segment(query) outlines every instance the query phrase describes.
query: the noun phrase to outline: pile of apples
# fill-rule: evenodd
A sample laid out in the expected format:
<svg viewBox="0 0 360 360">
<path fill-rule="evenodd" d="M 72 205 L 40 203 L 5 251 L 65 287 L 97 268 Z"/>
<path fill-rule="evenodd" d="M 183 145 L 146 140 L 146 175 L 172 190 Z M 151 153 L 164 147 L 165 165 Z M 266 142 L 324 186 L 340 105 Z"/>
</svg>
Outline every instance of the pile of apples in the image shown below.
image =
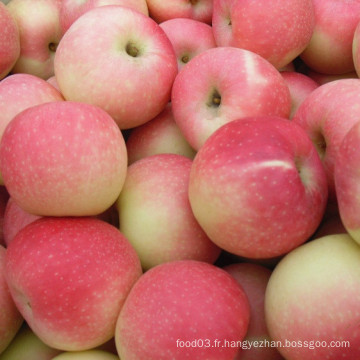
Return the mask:
<svg viewBox="0 0 360 360">
<path fill-rule="evenodd" d="M 0 360 L 251 360 L 271 360 L 360 359 L 360 79 L 360 0 L 30 0 L 1 1 L 0 6 Z"/>
</svg>

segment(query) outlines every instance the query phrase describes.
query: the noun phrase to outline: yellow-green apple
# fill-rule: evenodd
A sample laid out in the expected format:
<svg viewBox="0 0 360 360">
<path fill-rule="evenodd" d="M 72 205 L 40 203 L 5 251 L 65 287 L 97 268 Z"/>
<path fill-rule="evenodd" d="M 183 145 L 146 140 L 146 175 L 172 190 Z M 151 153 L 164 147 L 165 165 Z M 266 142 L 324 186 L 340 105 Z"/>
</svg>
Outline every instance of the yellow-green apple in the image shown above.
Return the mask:
<svg viewBox="0 0 360 360">
<path fill-rule="evenodd" d="M 18 27 L 16 22 L 7 7 L 4 3 L 0 3 L 0 26 L 1 30 L 0 35 L 0 80 L 7 76 L 17 61 L 20 54 L 20 36 Z"/>
<path fill-rule="evenodd" d="M 99 350 L 85 350 L 87 351 L 65 352 L 64 352 L 57 356 L 51 359 L 54 360 L 120 360 L 119 357 L 114 354 L 105 351 Z"/>
<path fill-rule="evenodd" d="M 12 297 L 27 323 L 38 337 L 47 345 L 61 350 L 70 351 L 88 350 L 104 343 L 114 336 L 116 319 L 131 288 L 140 276 L 142 272 L 139 259 L 135 251 L 123 234 L 115 227 L 103 221 L 89 217 L 76 217 L 62 218 L 44 217 L 29 224 L 19 232 L 8 246 L 6 256 L 6 278 Z"/>
<path fill-rule="evenodd" d="M 61 94 L 44 80 L 36 76 L 29 74 L 14 74 L 8 76 L 0 82 L 0 107 L 2 110 L 0 113 L 0 141 L 6 127 L 13 118 L 22 111 L 30 107 L 47 102 L 58 101 L 63 101 L 64 99 Z M 0 171 L 0 184 L 3 184 L 2 176 Z"/>
<path fill-rule="evenodd" d="M 292 121 L 298 124 L 304 129 L 315 145 L 322 160 L 327 176 L 329 191 L 329 201 L 336 204 L 336 197 L 334 183 L 334 165 L 341 142 L 345 135 L 355 123 L 359 121 L 360 113 L 359 103 L 360 99 L 360 79 L 342 79 L 323 84 L 307 96 L 294 115 Z"/>
<path fill-rule="evenodd" d="M 189 192 L 190 203 L 196 219 L 212 241 L 228 252 L 248 258 L 271 258 L 285 254 L 306 241 L 315 231 L 322 219 L 326 205 L 328 192 L 325 171 L 315 147 L 304 130 L 298 125 L 288 119 L 272 116 L 263 116 L 237 120 L 224 125 L 209 138 L 194 158 L 190 175 Z"/>
<path fill-rule="evenodd" d="M 77 19 L 86 12 L 94 8 L 102 6 L 111 5 L 116 5 L 128 7 L 140 12 L 147 16 L 149 15 L 148 9 L 147 5 L 146 0 L 84 0 L 80 1 L 76 0 L 62 0 L 60 11 L 60 25 L 64 34 L 72 24 Z"/>
<path fill-rule="evenodd" d="M 170 102 L 161 113 L 153 119 L 144 124 L 132 129 L 126 142 L 128 157 L 128 163 L 130 164 L 142 158 L 153 155 L 164 153 L 172 153 L 185 156 L 193 160 L 196 152 L 187 142 L 174 120 Z"/>
<path fill-rule="evenodd" d="M 11 0 L 7 6 L 10 12 L 15 19 L 18 25 L 20 34 L 20 54 L 17 61 L 12 69 L 12 73 L 27 73 L 35 75 L 41 78 L 46 79 L 54 74 L 54 57 L 57 46 L 62 36 L 59 14 L 60 10 L 61 0 Z"/>
<path fill-rule="evenodd" d="M 120 229 L 136 250 L 140 258 L 143 268 L 148 269 L 162 263 L 177 260 L 190 259 L 214 263 L 218 257 L 221 251 L 207 236 L 195 219 L 191 209 L 188 197 L 189 178 L 192 161 L 186 157 L 175 154 L 159 154 L 146 157 L 137 161 L 128 167 L 126 179 L 117 203 L 119 214 Z"/>
<path fill-rule="evenodd" d="M 265 0 L 256 1 L 250 0 L 214 0 L 214 5 L 212 21 L 213 30 L 216 42 L 218 46 L 234 46 L 252 51 L 262 56 L 279 69 L 291 62 L 305 49 L 311 38 L 315 24 L 315 16 L 312 0 L 287 0 L 285 4 L 283 0 L 275 0 L 271 1 Z"/>
<path fill-rule="evenodd" d="M 235 345 L 244 338 L 248 326 L 250 310 L 247 297 L 243 289 L 232 276 L 222 269 L 213 265 L 204 262 L 189 260 L 183 260 L 161 264 L 149 270 L 143 274 L 133 287 L 128 296 L 120 313 L 116 327 L 115 340 L 119 355 L 122 360 L 153 360 L 164 359 L 181 360 L 186 359 L 209 360 L 226 360 L 233 359 L 239 348 Z"/>
<path fill-rule="evenodd" d="M 179 72 L 183 66 L 189 62 L 196 55 L 208 49 L 216 47 L 215 41 L 212 28 L 209 24 L 196 20 L 187 18 L 174 18 L 160 23 L 160 27 L 163 29 L 173 45 L 177 59 Z"/>
<path fill-rule="evenodd" d="M 9 345 L 1 355 L 1 360 L 51 360 L 57 355 L 63 351 L 55 349 L 47 345 L 37 337 L 31 329 L 30 329 L 25 322 L 22 327 Z"/>
<path fill-rule="evenodd" d="M 345 1 L 339 0 L 313 0 L 315 16 L 315 27 L 310 42 L 304 51 L 300 54 L 300 58 L 304 61 L 309 68 L 323 74 L 342 74 L 354 71 L 354 65 L 352 55 L 352 48 L 354 33 L 356 27 L 360 20 L 360 0 L 349 0 Z"/>
<path fill-rule="evenodd" d="M 298 72 L 292 71 L 281 71 L 281 74 L 289 88 L 292 102 L 291 110 L 290 114 L 289 119 L 292 119 L 295 113 L 300 105 L 311 92 L 320 86 L 317 82 L 306 75 Z"/>
<path fill-rule="evenodd" d="M 10 195 L 19 206 L 25 211 L 36 215 L 59 216 L 74 216 L 97 215 L 105 211 L 116 201 L 125 180 L 127 167 L 127 157 L 125 141 L 120 130 L 110 115 L 103 110 L 95 106 L 78 102 L 62 101 L 42 104 L 24 110 L 11 121 L 4 132 L 0 145 L 0 154 L 1 160 L 0 167 L 4 182 Z"/>
<path fill-rule="evenodd" d="M 321 237 L 307 243 L 290 252 L 281 260 L 272 273 L 265 294 L 265 315 L 270 337 L 279 345 L 278 350 L 288 360 L 348 359 L 355 360 L 360 358 L 360 314 L 359 310 L 360 292 L 360 246 L 347 234 L 338 234 Z"/>
<path fill-rule="evenodd" d="M 180 129 L 189 143 L 195 150 L 199 150 L 206 140 L 216 129 L 229 122 L 243 117 L 261 115 L 275 115 L 285 117 L 289 117 L 291 106 L 290 90 L 277 69 L 262 57 L 250 51 L 233 47 L 216 47 L 205 51 L 194 57 L 178 74 L 174 82 L 172 92 L 172 107 L 174 118 Z"/>
<path fill-rule="evenodd" d="M 110 114 L 122 129 L 135 127 L 149 121 L 160 113 L 168 103 L 170 99 L 172 85 L 178 70 L 176 57 L 170 41 L 159 25 L 151 18 L 129 8 L 109 5 L 95 8 L 82 15 L 64 35 L 58 47 L 55 58 L 55 75 L 61 92 L 67 100 L 79 101 L 99 106 Z"/>
<path fill-rule="evenodd" d="M 335 161 L 334 172 L 334 179 L 340 217 L 345 228 L 350 235 L 360 244 L 360 222 L 358 217 L 360 206 L 360 194 L 359 187 L 360 173 L 359 169 L 360 157 L 360 145 L 359 141 L 360 133 L 360 123 L 359 121 L 347 132 L 342 141 Z"/>
<path fill-rule="evenodd" d="M 6 271 L 5 266 L 6 256 L 7 250 L 0 244 L 0 310 L 0 355 L 4 351 L 14 338 L 19 330 L 23 322 L 23 318 L 16 306 L 10 293 L 6 280 Z"/>
<path fill-rule="evenodd" d="M 212 20 L 213 4 L 213 0 L 176 0 L 171 2 L 160 0 L 147 0 L 147 3 L 150 15 L 153 19 L 159 23 L 163 22 L 170 19 L 177 18 L 189 18 L 206 23 L 211 24 Z"/>
<path fill-rule="evenodd" d="M 250 306 L 250 320 L 247 332 L 244 340 L 244 345 L 239 351 L 234 360 L 279 360 L 283 359 L 276 347 L 266 346 L 251 346 L 255 343 L 262 344 L 266 341 L 272 342 L 268 332 L 265 320 L 264 305 L 265 293 L 268 281 L 271 275 L 271 270 L 261 265 L 248 263 L 233 263 L 222 268 L 234 277 L 244 290 L 248 298 Z"/>
</svg>

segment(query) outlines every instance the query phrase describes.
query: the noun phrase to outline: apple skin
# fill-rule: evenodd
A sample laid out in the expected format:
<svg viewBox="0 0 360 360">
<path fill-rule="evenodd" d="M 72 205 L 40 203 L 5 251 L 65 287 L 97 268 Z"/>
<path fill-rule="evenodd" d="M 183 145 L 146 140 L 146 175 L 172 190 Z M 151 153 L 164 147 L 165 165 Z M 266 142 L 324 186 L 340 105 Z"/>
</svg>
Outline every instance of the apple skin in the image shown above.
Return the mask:
<svg viewBox="0 0 360 360">
<path fill-rule="evenodd" d="M 347 234 L 337 234 L 318 238 L 303 245 L 292 251 L 281 260 L 272 273 L 265 293 L 265 311 L 266 321 L 271 338 L 275 341 L 281 341 L 285 346 L 277 348 L 287 360 L 299 360 L 336 359 L 345 358 L 351 360 L 359 359 L 360 353 L 360 333 L 359 329 L 360 317 L 359 309 L 360 293 L 360 285 L 359 281 L 360 273 L 360 246 Z M 349 341 L 350 346 L 330 347 L 330 341 Z M 308 347 L 316 341 L 326 342 L 328 346 Z M 292 342 L 303 345 L 286 346 L 286 341 Z M 307 340 L 308 346 L 304 345 Z"/>
<path fill-rule="evenodd" d="M 0 141 L 1 139 L 6 127 L 13 118 L 22 111 L 30 107 L 47 102 L 58 101 L 63 101 L 64 99 L 61 94 L 44 80 L 31 74 L 13 74 L 8 76 L 0 82 L 0 107 L 2 110 L 0 113 Z M 2 176 L 0 171 L 0 184 L 3 184 Z"/>
<path fill-rule="evenodd" d="M 127 163 L 126 145 L 122 134 L 115 122 L 107 113 L 98 107 L 78 102 L 63 101 L 46 103 L 29 108 L 20 113 L 11 121 L 3 135 L 0 145 L 0 154 L 1 160 L 0 167 L 4 182 L 10 195 L 24 211 L 41 216 L 91 216 L 100 214 L 111 206 L 118 197 L 126 177 Z"/>
<path fill-rule="evenodd" d="M 300 105 L 310 93 L 320 86 L 319 84 L 312 79 L 306 75 L 298 72 L 292 71 L 282 71 L 281 74 L 289 88 L 292 101 L 291 111 L 290 114 L 289 119 L 292 119 L 295 113 Z"/>
<path fill-rule="evenodd" d="M 118 356 L 115 355 L 105 351 L 99 350 L 86 350 L 88 351 L 74 352 L 65 352 L 51 359 L 54 360 L 120 360 Z"/>
<path fill-rule="evenodd" d="M 66 100 L 78 101 L 96 105 L 108 112 L 114 119 L 121 129 L 136 127 L 152 119 L 162 111 L 170 100 L 171 88 L 177 72 L 177 60 L 171 42 L 157 23 L 149 17 L 129 8 L 109 5 L 93 9 L 82 15 L 64 35 L 58 47 L 55 58 L 55 75 L 60 89 Z"/>
<path fill-rule="evenodd" d="M 5 263 L 7 250 L 0 244 L 0 306 L 1 310 L 0 315 L 0 356 L 14 338 L 19 330 L 23 322 L 23 318 L 16 306 L 13 300 L 11 295 L 5 278 L 6 274 Z"/>
<path fill-rule="evenodd" d="M 124 360 L 151 360 L 166 359 L 181 360 L 186 358 L 201 360 L 224 360 L 233 359 L 238 349 L 224 345 L 225 339 L 229 342 L 242 340 L 248 327 L 250 310 L 248 300 L 244 291 L 232 276 L 223 270 L 211 264 L 190 260 L 183 260 L 161 264 L 149 270 L 139 279 L 130 292 L 120 313 L 116 327 L 115 340 L 120 358 Z M 181 341 L 192 341 L 197 339 L 204 342 L 203 346 L 187 347 L 176 346 Z"/>
<path fill-rule="evenodd" d="M 355 123 L 359 121 L 360 109 L 358 105 L 360 100 L 360 79 L 342 79 L 323 84 L 312 92 L 302 103 L 294 115 L 292 121 L 300 125 L 306 132 L 316 147 L 321 158 L 326 171 L 329 190 L 329 201 L 336 204 L 336 197 L 334 181 L 334 165 L 341 142 L 346 134 Z"/>
<path fill-rule="evenodd" d="M 285 7 L 283 0 L 270 1 L 266 0 L 255 1 L 251 0 L 214 0 L 213 7 L 214 5 L 212 22 L 213 30 L 217 46 L 232 46 L 249 50 L 260 55 L 271 63 L 278 69 L 282 68 L 295 59 L 307 46 L 311 38 L 315 24 L 315 15 L 312 0 L 288 0 Z"/>
<path fill-rule="evenodd" d="M 360 208 L 360 202 L 359 181 L 360 177 L 359 164 L 360 158 L 359 154 L 360 148 L 359 140 L 360 136 L 360 124 L 358 121 L 348 132 L 343 139 L 341 143 L 335 163 L 334 172 L 335 189 L 337 195 L 338 205 L 340 217 L 345 228 L 350 235 L 360 244 L 360 223 L 357 215 Z"/>
<path fill-rule="evenodd" d="M 130 134 L 126 142 L 128 157 L 128 161 L 129 165 L 142 158 L 153 155 L 164 153 L 172 153 L 185 156 L 191 159 L 193 159 L 196 153 L 194 149 L 189 145 L 175 122 L 170 102 L 161 113 L 153 119 L 142 125 L 131 130 Z"/>
<path fill-rule="evenodd" d="M 12 69 L 12 73 L 28 73 L 39 77 L 45 80 L 54 74 L 54 57 L 57 45 L 62 37 L 59 15 L 60 10 L 61 0 L 34 0 L 30 1 L 26 0 L 11 0 L 7 6 L 18 25 L 20 37 L 20 54 L 15 64 Z"/>
<path fill-rule="evenodd" d="M 174 18 L 158 24 L 163 29 L 173 45 L 177 59 L 179 72 L 194 56 L 208 49 L 216 47 L 215 41 L 212 28 L 210 25 L 203 22 L 187 18 Z"/>
<path fill-rule="evenodd" d="M 350 78 L 353 79 L 357 79 L 358 77 L 357 73 L 354 71 L 343 74 L 335 75 L 337 74 L 323 74 L 309 69 L 306 71 L 306 75 L 315 81 L 320 85 L 333 81 L 338 80 Z"/>
<path fill-rule="evenodd" d="M 7 76 L 11 70 L 14 66 L 20 55 L 20 37 L 19 30 L 17 24 L 15 20 L 4 3 L 0 3 L 0 26 L 1 30 L 0 37 L 0 80 Z"/>
<path fill-rule="evenodd" d="M 182 0 L 176 0 L 171 2 L 160 0 L 147 0 L 148 7 L 150 16 L 157 22 L 159 23 L 175 18 L 188 18 L 192 19 L 209 24 L 210 25 L 212 21 L 213 4 L 213 0 L 198 0 L 194 1 Z"/>
<path fill-rule="evenodd" d="M 194 159 L 190 175 L 189 192 L 189 200 L 196 219 L 212 241 L 226 251 L 246 258 L 271 258 L 285 254 L 309 239 L 320 223 L 326 207 L 328 191 L 325 172 L 315 147 L 303 129 L 298 125 L 286 119 L 272 116 L 264 116 L 237 120 L 222 126 L 206 142 Z"/>
<path fill-rule="evenodd" d="M 4 186 L 0 185 L 0 245 L 5 246 L 6 246 L 6 244 L 4 232 L 5 214 L 7 205 L 10 197 L 7 190 Z"/>
<path fill-rule="evenodd" d="M 231 47 L 217 47 L 203 52 L 192 59 L 179 73 L 174 82 L 172 90 L 172 107 L 174 118 L 180 129 L 189 143 L 195 150 L 199 150 L 209 136 L 222 125 L 237 119 L 250 116 L 265 115 L 272 115 L 288 117 L 291 109 L 291 99 L 289 89 L 281 75 L 270 63 L 255 53 L 242 49 Z"/>
<path fill-rule="evenodd" d="M 10 344 L 1 355 L 1 360 L 51 360 L 62 351 L 50 347 L 40 340 L 27 325 L 25 322 L 22 327 L 16 335 Z"/>
<path fill-rule="evenodd" d="M 18 233 L 8 247 L 6 257 L 6 279 L 16 305 L 35 334 L 47 345 L 65 351 L 78 351 L 91 349 L 104 343 L 114 336 L 115 324 L 120 310 L 132 286 L 142 274 L 139 258 L 129 242 L 117 228 L 101 220 L 85 217 L 63 218 L 46 217 L 39 219 L 28 225 Z"/>
<path fill-rule="evenodd" d="M 188 259 L 214 263 L 220 254 L 220 250 L 207 236 L 197 222 L 192 212 L 188 197 L 188 190 L 189 178 L 192 161 L 184 156 L 173 154 L 158 154 L 141 159 L 129 166 L 125 182 L 117 203 L 119 215 L 120 230 L 128 239 L 139 255 L 142 265 L 145 270 L 165 262 Z"/>
<path fill-rule="evenodd" d="M 325 0 L 313 0 L 315 17 L 315 28 L 311 39 L 306 49 L 299 56 L 309 68 L 323 74 L 334 74 L 336 75 L 348 73 L 354 71 L 354 64 L 352 54 L 352 48 L 354 33 L 357 25 L 360 20 L 360 1 L 356 0 L 346 0 L 348 1 L 336 0 L 331 1 Z M 341 17 L 337 16 L 341 13 Z"/>
<path fill-rule="evenodd" d="M 271 275 L 271 270 L 263 266 L 249 263 L 233 263 L 222 268 L 235 278 L 238 283 L 242 286 L 248 298 L 250 306 L 250 320 L 248 329 L 244 341 L 248 341 L 251 345 L 255 341 L 271 341 L 268 332 L 265 320 L 264 305 L 265 293 L 268 281 Z M 248 348 L 240 349 L 237 356 L 234 360 L 282 360 L 283 358 L 275 347 L 256 347 L 255 346 Z"/>
<path fill-rule="evenodd" d="M 128 7 L 141 13 L 147 16 L 149 15 L 148 9 L 147 5 L 146 0 L 86 0 L 82 1 L 70 0 L 62 0 L 60 11 L 60 23 L 63 34 L 69 29 L 73 22 L 86 12 L 94 8 L 102 6 L 111 5 L 115 5 Z"/>
</svg>

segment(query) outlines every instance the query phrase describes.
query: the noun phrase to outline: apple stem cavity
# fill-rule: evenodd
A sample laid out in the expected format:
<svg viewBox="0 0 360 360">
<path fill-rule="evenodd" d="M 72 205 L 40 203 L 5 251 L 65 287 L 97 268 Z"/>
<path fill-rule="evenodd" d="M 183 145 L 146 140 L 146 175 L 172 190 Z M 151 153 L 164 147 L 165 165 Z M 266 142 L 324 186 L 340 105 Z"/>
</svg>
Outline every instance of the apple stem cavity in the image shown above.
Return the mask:
<svg viewBox="0 0 360 360">
<path fill-rule="evenodd" d="M 190 59 L 189 56 L 190 55 L 184 55 L 181 57 L 181 61 L 186 64 L 187 63 L 188 63 Z"/>
<path fill-rule="evenodd" d="M 53 42 L 49 43 L 48 47 L 51 53 L 52 52 L 56 52 L 58 44 Z"/>
<path fill-rule="evenodd" d="M 138 57 L 140 53 L 140 50 L 136 47 L 134 43 L 130 42 L 126 45 L 126 52 L 129 56 L 134 57 Z"/>
<path fill-rule="evenodd" d="M 325 155 L 327 146 L 326 141 L 323 135 L 321 134 L 319 134 L 318 137 L 315 142 L 316 148 L 319 155 L 321 159 L 323 159 Z"/>
<path fill-rule="evenodd" d="M 207 104 L 209 107 L 218 108 L 221 104 L 221 96 L 217 89 L 214 89 L 210 96 L 210 98 Z"/>
</svg>

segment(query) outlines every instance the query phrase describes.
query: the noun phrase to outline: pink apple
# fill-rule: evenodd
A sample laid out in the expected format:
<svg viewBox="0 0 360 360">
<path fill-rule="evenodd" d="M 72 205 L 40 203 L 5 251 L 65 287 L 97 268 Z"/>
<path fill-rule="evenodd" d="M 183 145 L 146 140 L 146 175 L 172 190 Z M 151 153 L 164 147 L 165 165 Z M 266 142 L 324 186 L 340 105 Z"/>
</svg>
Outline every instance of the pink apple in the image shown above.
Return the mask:
<svg viewBox="0 0 360 360">
<path fill-rule="evenodd" d="M 6 127 L 13 118 L 22 111 L 30 107 L 47 102 L 58 101 L 62 101 L 64 100 L 61 94 L 44 80 L 36 76 L 28 74 L 13 74 L 0 81 L 0 107 L 2 110 L 0 113 L 0 141 L 1 139 Z M 3 184 L 2 176 L 0 171 L 0 184 Z"/>
<path fill-rule="evenodd" d="M 0 185 L 0 245 L 6 246 L 5 245 L 6 243 L 4 233 L 4 224 L 5 220 L 4 220 L 6 208 L 9 200 L 9 195 L 7 190 L 4 186 Z"/>
<path fill-rule="evenodd" d="M 300 105 L 311 92 L 316 89 L 320 85 L 312 79 L 306 75 L 298 72 L 292 71 L 282 71 L 281 74 L 289 88 L 292 102 L 291 112 L 289 118 L 292 119 L 295 113 Z"/>
<path fill-rule="evenodd" d="M 283 255 L 306 241 L 313 234 L 320 223 L 324 213 L 328 192 L 325 172 L 315 147 L 303 129 L 298 125 L 284 118 L 265 116 L 236 120 L 221 127 L 207 140 L 194 159 L 190 175 L 189 194 L 190 203 L 195 216 L 201 226 L 213 242 L 223 249 L 233 254 L 251 258 L 268 258 Z"/>
<path fill-rule="evenodd" d="M 290 91 L 280 73 L 267 61 L 255 53 L 242 49 L 231 47 L 217 47 L 203 52 L 195 57 L 180 71 L 175 80 L 172 91 L 172 108 L 175 120 L 188 142 L 195 150 L 199 150 L 209 136 L 222 125 L 237 119 L 249 116 L 264 115 L 274 115 L 288 117 L 290 113 L 291 105 Z"/>
<path fill-rule="evenodd" d="M 214 0 L 214 5 L 212 23 L 215 39 L 218 46 L 234 46 L 252 51 L 262 56 L 279 69 L 291 62 L 305 49 L 311 38 L 314 29 L 315 19 L 313 4 L 312 0 L 287 0 L 285 5 L 283 0 L 262 0 L 258 1 L 248 0 Z"/>
<path fill-rule="evenodd" d="M 298 124 L 304 129 L 315 145 L 322 160 L 327 175 L 329 190 L 329 200 L 336 203 L 336 197 L 334 185 L 334 167 L 339 147 L 344 136 L 355 123 L 359 121 L 360 113 L 359 103 L 360 99 L 360 79 L 343 79 L 330 82 L 323 85 L 318 88 L 311 93 L 300 106 L 293 117 L 293 121 Z"/>
<path fill-rule="evenodd" d="M 243 290 L 233 277 L 223 270 L 213 265 L 198 261 L 184 260 L 162 264 L 150 269 L 139 279 L 130 292 L 120 313 L 116 328 L 115 339 L 120 358 L 126 360 L 153 360 L 164 359 L 181 360 L 186 359 L 209 360 L 224 360 L 233 359 L 238 349 L 235 344 L 244 338 L 249 322 L 249 307 L 248 300 Z"/>
<path fill-rule="evenodd" d="M 132 286 L 141 274 L 140 261 L 133 248 L 121 232 L 115 227 L 97 219 L 84 217 L 64 218 L 56 218 L 46 217 L 35 221 L 20 231 L 7 248 L 6 261 L 6 278 L 12 295 L 17 306 L 34 333 L 47 345 L 61 350 L 74 351 L 90 349 L 106 342 L 114 336 L 115 323 L 121 308 Z"/>
<path fill-rule="evenodd" d="M 160 27 L 163 29 L 170 40 L 174 48 L 178 63 L 179 71 L 195 56 L 200 53 L 208 49 L 216 47 L 215 41 L 212 28 L 210 25 L 199 21 L 187 18 L 174 18 L 160 23 Z"/>
<path fill-rule="evenodd" d="M 286 360 L 350 359 L 357 360 L 360 356 L 360 333 L 359 329 L 360 317 L 359 307 L 360 295 L 360 246 L 347 234 L 330 235 L 316 239 L 293 250 L 283 258 L 273 271 L 266 289 L 265 300 L 265 311 L 266 321 L 272 340 L 281 345 L 278 349 Z"/>
<path fill-rule="evenodd" d="M 311 39 L 307 47 L 300 55 L 301 59 L 313 70 L 323 74 L 342 74 L 354 71 L 354 65 L 352 55 L 352 47 L 354 32 L 357 25 L 360 20 L 360 0 L 334 0 L 330 1 L 326 0 L 313 0 L 315 16 L 315 28 Z"/>
<path fill-rule="evenodd" d="M 188 144 L 174 120 L 170 102 L 161 113 L 153 119 L 144 124 L 132 129 L 126 143 L 128 155 L 128 163 L 130 164 L 142 158 L 153 155 L 164 153 L 172 153 L 185 156 L 193 160 L 196 151 Z"/>
<path fill-rule="evenodd" d="M 267 284 L 271 275 L 271 270 L 263 266 L 249 263 L 235 263 L 222 268 L 234 277 L 244 290 L 249 300 L 250 308 L 250 320 L 248 329 L 244 341 L 244 345 L 239 351 L 235 360 L 279 360 L 283 359 L 275 347 L 265 346 L 261 347 L 255 345 L 257 341 L 259 344 L 266 341 L 270 342 L 271 340 L 266 326 L 264 308 L 264 301 Z"/>
<path fill-rule="evenodd" d="M 147 4 L 146 0 L 84 0 L 80 1 L 74 0 L 62 0 L 60 12 L 60 22 L 63 33 L 67 31 L 74 21 L 78 19 L 82 15 L 86 12 L 94 8 L 107 5 L 116 5 L 128 7 L 132 9 L 140 12 L 147 16 L 149 15 Z"/>
<path fill-rule="evenodd" d="M 5 4 L 0 3 L 0 26 L 1 30 L 0 37 L 0 80 L 7 76 L 17 61 L 20 54 L 20 39 L 19 30 L 16 22 Z"/>
<path fill-rule="evenodd" d="M 338 80 L 350 78 L 354 79 L 358 78 L 358 74 L 354 71 L 343 74 L 335 75 L 337 74 L 324 74 L 311 70 L 306 70 L 306 75 L 315 81 L 320 85 L 333 81 Z"/>
<path fill-rule="evenodd" d="M 8 287 L 5 277 L 6 276 L 5 263 L 6 254 L 7 250 L 0 244 L 0 310 L 0 355 L 7 347 L 16 335 L 21 326 L 23 322 L 23 318 L 17 308 L 13 300 Z"/>
<path fill-rule="evenodd" d="M 220 253 L 220 249 L 208 238 L 197 222 L 192 212 L 188 198 L 188 192 L 189 178 L 192 161 L 184 156 L 173 154 L 158 154 L 141 159 L 129 166 L 125 182 L 117 203 L 119 214 L 120 229 L 137 251 L 144 269 L 148 269 L 164 262 L 188 259 L 214 263 Z"/>
<path fill-rule="evenodd" d="M 51 359 L 53 360 L 120 360 L 118 356 L 115 355 L 105 351 L 99 350 L 89 350 L 85 351 L 65 352 L 55 357 Z"/>
<path fill-rule="evenodd" d="M 60 92 L 60 89 L 56 80 L 56 78 L 54 74 L 53 76 L 49 77 L 46 81 L 50 84 L 56 89 Z"/>
<path fill-rule="evenodd" d="M 20 31 L 20 55 L 12 70 L 13 73 L 27 73 L 35 75 L 41 78 L 46 79 L 54 74 L 54 57 L 57 46 L 62 36 L 59 15 L 61 0 L 11 0 L 7 6 L 17 23 Z"/>
<path fill-rule="evenodd" d="M 159 23 L 163 22 L 170 19 L 177 18 L 189 18 L 209 24 L 212 22 L 213 2 L 212 0 L 174 0 L 170 2 L 161 0 L 147 0 L 147 3 L 150 15 L 153 19 Z"/>
<path fill-rule="evenodd" d="M 55 60 L 55 75 L 62 93 L 67 100 L 84 102 L 99 106 L 110 114 L 122 129 L 135 127 L 149 121 L 160 113 L 170 100 L 171 88 L 177 72 L 177 60 L 171 43 L 164 32 L 154 20 L 132 9 L 119 6 L 104 6 L 90 10 L 78 19 L 65 34 L 57 50 Z"/>
<path fill-rule="evenodd" d="M 1 160 L 0 167 L 5 185 L 14 201 L 25 211 L 36 215 L 59 216 L 73 216 L 96 215 L 106 210 L 116 201 L 125 180 L 127 165 L 127 158 L 125 142 L 122 134 L 115 122 L 106 112 L 95 106 L 77 102 L 63 101 L 46 103 L 32 107 L 23 111 L 13 119 L 4 132 L 0 146 L 0 154 Z"/>
</svg>

